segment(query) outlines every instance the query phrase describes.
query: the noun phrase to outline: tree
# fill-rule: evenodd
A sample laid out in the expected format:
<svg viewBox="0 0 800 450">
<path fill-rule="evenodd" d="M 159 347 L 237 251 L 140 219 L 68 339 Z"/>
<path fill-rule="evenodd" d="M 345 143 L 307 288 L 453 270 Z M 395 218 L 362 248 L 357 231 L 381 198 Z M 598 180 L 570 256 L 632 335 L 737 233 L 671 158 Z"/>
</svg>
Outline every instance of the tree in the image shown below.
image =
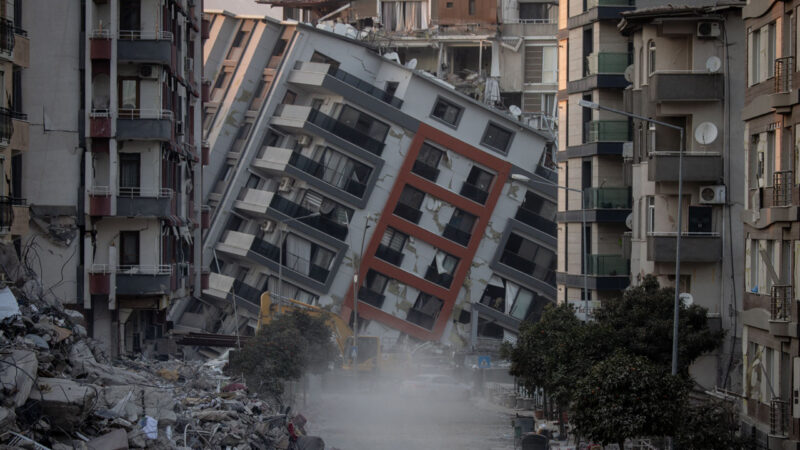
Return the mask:
<svg viewBox="0 0 800 450">
<path fill-rule="evenodd" d="M 677 448 L 692 450 L 717 449 L 740 449 L 752 447 L 752 442 L 749 436 L 740 436 L 736 434 L 739 428 L 738 413 L 732 404 L 721 401 L 705 401 L 691 402 L 683 411 L 681 423 L 676 434 Z"/>
<path fill-rule="evenodd" d="M 573 399 L 573 422 L 579 434 L 602 444 L 616 443 L 623 449 L 625 440 L 633 437 L 671 435 L 677 428 L 688 388 L 688 382 L 681 377 L 673 376 L 646 358 L 619 351 L 596 364 L 577 384 Z"/>
<path fill-rule="evenodd" d="M 255 337 L 247 342 L 239 351 L 231 354 L 228 372 L 234 375 L 243 375 L 249 387 L 260 394 L 277 398 L 282 394 L 284 382 L 298 379 L 307 371 L 318 373 L 327 369 L 330 363 L 334 362 L 338 354 L 325 318 L 312 316 L 300 311 L 294 311 L 277 317 L 269 323 L 261 327 Z"/>
</svg>

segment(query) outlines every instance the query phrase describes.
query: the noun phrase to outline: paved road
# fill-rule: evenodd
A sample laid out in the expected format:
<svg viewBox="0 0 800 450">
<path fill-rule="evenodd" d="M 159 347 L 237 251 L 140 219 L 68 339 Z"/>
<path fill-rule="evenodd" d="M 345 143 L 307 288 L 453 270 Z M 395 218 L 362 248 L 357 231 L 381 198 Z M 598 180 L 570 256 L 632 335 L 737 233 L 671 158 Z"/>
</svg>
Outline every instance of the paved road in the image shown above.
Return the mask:
<svg viewBox="0 0 800 450">
<path fill-rule="evenodd" d="M 309 421 L 308 433 L 322 437 L 326 443 L 326 449 L 336 448 L 345 450 L 513 450 L 513 435 L 509 416 L 485 403 L 476 401 L 455 401 L 424 398 L 408 398 L 401 394 L 371 393 L 357 393 L 349 390 L 335 393 L 318 393 L 310 398 L 306 408 L 299 408 Z"/>
</svg>

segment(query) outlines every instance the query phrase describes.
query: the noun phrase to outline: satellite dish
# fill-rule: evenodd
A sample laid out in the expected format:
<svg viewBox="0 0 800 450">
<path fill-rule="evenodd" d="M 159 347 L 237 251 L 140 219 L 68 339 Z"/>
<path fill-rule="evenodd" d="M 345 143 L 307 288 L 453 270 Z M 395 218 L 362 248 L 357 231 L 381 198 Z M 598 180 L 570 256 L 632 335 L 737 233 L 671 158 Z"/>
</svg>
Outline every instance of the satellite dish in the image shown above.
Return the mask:
<svg viewBox="0 0 800 450">
<path fill-rule="evenodd" d="M 336 23 L 334 26 L 333 32 L 336 34 L 344 36 L 347 32 L 347 25 L 342 23 Z"/>
<path fill-rule="evenodd" d="M 324 202 L 320 205 L 319 210 L 319 212 L 324 215 L 328 215 L 332 213 L 335 208 L 335 204 L 332 202 Z"/>
<path fill-rule="evenodd" d="M 515 118 L 519 118 L 522 112 L 522 111 L 519 107 L 515 105 L 511 105 L 510 107 L 509 105 L 509 111 Z"/>
<path fill-rule="evenodd" d="M 389 52 L 385 54 L 384 53 L 384 58 L 388 59 L 395 62 L 400 63 L 400 59 L 398 53 L 394 52 Z"/>
<path fill-rule="evenodd" d="M 721 61 L 719 57 L 715 56 L 712 56 L 707 59 L 706 64 L 706 68 L 709 72 L 714 73 L 718 72 L 720 70 L 721 66 Z"/>
<path fill-rule="evenodd" d="M 626 217 L 625 222 L 626 227 L 630 230 L 632 230 L 633 224 L 633 214 L 631 213 Z"/>
<path fill-rule="evenodd" d="M 635 70 L 633 65 L 628 65 L 624 72 L 624 78 L 627 82 L 632 83 L 633 83 L 634 70 Z"/>
<path fill-rule="evenodd" d="M 349 38 L 354 39 L 358 36 L 358 30 L 354 27 L 348 24 L 347 23 L 345 30 L 345 36 Z"/>
<path fill-rule="evenodd" d="M 689 293 L 679 293 L 679 298 L 684 305 L 688 307 L 692 305 L 693 303 L 693 296 Z"/>
<path fill-rule="evenodd" d="M 418 62 L 416 58 L 412 58 L 412 59 L 406 62 L 405 67 L 410 69 L 413 70 L 417 67 L 417 64 Z"/>
<path fill-rule="evenodd" d="M 709 122 L 703 122 L 696 128 L 694 133 L 695 139 L 699 144 L 704 145 L 708 145 L 714 142 L 718 135 L 718 129 L 713 123 Z"/>
</svg>

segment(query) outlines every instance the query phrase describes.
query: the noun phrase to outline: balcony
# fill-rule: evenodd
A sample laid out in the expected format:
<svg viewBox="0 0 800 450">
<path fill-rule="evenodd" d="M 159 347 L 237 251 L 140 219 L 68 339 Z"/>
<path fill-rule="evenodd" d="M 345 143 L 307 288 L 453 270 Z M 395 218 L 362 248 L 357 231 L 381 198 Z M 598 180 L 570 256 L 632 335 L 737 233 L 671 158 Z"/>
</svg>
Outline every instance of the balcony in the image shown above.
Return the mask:
<svg viewBox="0 0 800 450">
<path fill-rule="evenodd" d="M 500 263 L 524 273 L 549 284 L 554 285 L 556 281 L 556 276 L 554 271 L 546 267 L 541 266 L 537 266 L 534 262 L 508 250 L 504 250 L 500 259 Z"/>
<path fill-rule="evenodd" d="M 584 77 L 599 74 L 613 74 L 622 75 L 631 63 L 631 55 L 626 53 L 600 52 L 598 53 L 593 53 L 586 57 L 584 68 Z"/>
<path fill-rule="evenodd" d="M 770 107 L 776 109 L 789 108 L 794 104 L 798 102 L 797 92 L 792 92 L 793 74 L 795 70 L 794 57 L 789 56 L 775 59 L 774 66 L 775 73 L 774 80 L 774 93 L 769 95 Z M 792 112 L 788 109 L 784 109 L 785 112 Z"/>
<path fill-rule="evenodd" d="M 792 285 L 772 285 L 771 294 L 770 320 L 773 321 L 790 322 L 792 318 L 792 312 L 793 292 Z"/>
<path fill-rule="evenodd" d="M 782 400 L 779 398 L 772 398 L 770 402 L 769 419 L 770 417 L 770 437 L 780 438 L 784 438 L 788 437 L 789 416 L 789 405 L 787 401 Z M 777 447 L 769 446 L 772 448 L 779 448 Z"/>
<path fill-rule="evenodd" d="M 435 183 L 438 178 L 440 172 L 438 168 L 429 165 L 419 160 L 415 160 L 411 171 L 416 174 L 430 181 Z"/>
<path fill-rule="evenodd" d="M 793 171 L 778 171 L 773 174 L 773 202 L 772 206 L 777 207 L 792 206 L 793 176 Z"/>
<path fill-rule="evenodd" d="M 250 250 L 259 255 L 265 258 L 274 262 L 278 263 L 280 259 L 280 255 L 281 251 L 279 247 L 261 239 L 254 239 L 251 246 L 250 245 Z"/>
<path fill-rule="evenodd" d="M 683 152 L 683 182 L 702 182 L 717 183 L 722 177 L 722 158 L 720 154 L 715 152 Z M 680 152 L 667 152 L 659 151 L 650 153 L 648 165 L 648 180 L 658 182 L 678 182 Z"/>
<path fill-rule="evenodd" d="M 414 309 L 410 309 L 405 320 L 428 330 L 432 330 L 434 326 L 436 321 L 436 317 L 424 313 L 420 311 Z"/>
<path fill-rule="evenodd" d="M 171 200 L 174 192 L 170 189 L 149 189 L 126 187 L 120 187 L 117 199 L 117 215 L 128 217 L 168 217 L 171 213 Z"/>
<path fill-rule="evenodd" d="M 346 224 L 339 223 L 324 215 L 318 215 L 298 220 L 301 222 L 327 234 L 341 241 L 345 240 L 348 232 L 348 228 Z M 279 195 L 275 195 L 270 203 L 269 207 L 283 214 L 292 218 L 299 218 L 313 214 L 314 212 Z"/>
<path fill-rule="evenodd" d="M 519 207 L 515 216 L 515 219 L 523 223 L 552 236 L 557 236 L 557 225 L 555 221 L 547 219 L 535 212 L 531 210 Z"/>
<path fill-rule="evenodd" d="M 14 223 L 15 214 L 14 213 L 14 200 L 10 197 L 0 197 L 0 233 L 7 234 L 11 232 L 12 226 Z"/>
<path fill-rule="evenodd" d="M 132 266 L 118 266 L 113 270 L 116 274 L 116 294 L 121 295 L 164 295 L 169 294 L 170 290 L 172 270 L 170 265 L 134 265 Z"/>
<path fill-rule="evenodd" d="M 173 135 L 172 124 L 173 115 L 172 111 L 163 109 L 120 109 L 117 124 L 116 138 L 122 140 L 149 140 L 170 141 Z"/>
<path fill-rule="evenodd" d="M 629 121 L 609 120 L 588 121 L 584 126 L 584 143 L 607 142 L 623 142 L 630 141 Z"/>
<path fill-rule="evenodd" d="M 683 232 L 681 238 L 681 262 L 718 262 L 722 256 L 722 245 L 719 233 L 693 233 Z M 674 262 L 676 255 L 676 232 L 652 232 L 647 234 L 647 259 L 655 262 Z"/>
<path fill-rule="evenodd" d="M 398 109 L 402 107 L 403 101 L 391 94 L 381 89 L 376 87 L 370 83 L 354 76 L 336 67 L 331 66 L 328 70 L 328 75 L 337 79 L 373 97 Z"/>
<path fill-rule="evenodd" d="M 724 74 L 720 73 L 698 72 L 657 72 L 650 75 L 648 88 L 651 101 L 659 102 L 670 101 L 718 101 L 723 99 L 724 93 Z"/>
<path fill-rule="evenodd" d="M 6 108 L 0 108 L 0 146 L 7 146 L 11 144 L 12 139 L 14 132 L 14 119 L 13 121 L 14 113 L 10 109 Z"/>
<path fill-rule="evenodd" d="M 90 137 L 95 138 L 111 138 L 111 114 L 109 110 L 105 109 L 92 109 L 89 115 L 89 119 Z"/>
<path fill-rule="evenodd" d="M 22 236 L 27 235 L 29 231 L 30 211 L 25 199 L 13 198 L 11 200 L 13 215 L 12 223 L 10 231 L 11 235 L 16 236 Z M 3 222 L 2 212 L 0 212 L 0 229 L 2 229 L 2 220 Z"/>
<path fill-rule="evenodd" d="M 422 211 L 412 206 L 408 205 L 398 202 L 392 214 L 394 214 L 411 222 L 418 225 L 422 215 Z"/>
<path fill-rule="evenodd" d="M 319 111 L 312 109 L 308 115 L 307 121 L 314 125 L 374 154 L 380 156 L 384 148 L 384 143 L 377 140 Z"/>
<path fill-rule="evenodd" d="M 453 279 L 452 274 L 446 273 L 439 273 L 435 265 L 429 266 L 425 274 L 425 279 L 431 282 L 446 288 L 449 289 L 452 283 Z"/>
<path fill-rule="evenodd" d="M 315 161 L 296 152 L 291 154 L 291 157 L 288 164 L 310 175 L 344 191 L 358 198 L 363 198 L 366 190 L 366 184 L 357 181 L 351 178 L 344 180 L 344 174 L 334 171 L 334 169 L 325 167 L 322 163 Z M 340 183 L 334 184 L 325 179 L 330 177 L 325 175 L 333 174 Z M 345 181 L 341 187 L 341 181 Z"/>
<path fill-rule="evenodd" d="M 447 224 L 442 234 L 442 236 L 463 246 L 467 246 L 471 238 L 471 233 L 469 233 L 449 224 Z"/>
<path fill-rule="evenodd" d="M 460 195 L 476 202 L 483 205 L 486 201 L 488 197 L 488 192 L 474 185 L 464 182 L 459 193 Z"/>
<path fill-rule="evenodd" d="M 595 276 L 629 276 L 629 262 L 625 257 L 618 255 L 612 255 L 590 254 L 587 263 L 587 274 Z"/>
<path fill-rule="evenodd" d="M 0 18 L 0 55 L 3 55 L 10 60 L 15 47 L 15 26 L 13 21 L 4 18 Z"/>
<path fill-rule="evenodd" d="M 90 56 L 92 60 L 110 60 L 112 51 L 111 46 L 112 41 L 109 29 L 107 30 L 99 29 L 92 32 L 90 36 Z"/>
<path fill-rule="evenodd" d="M 385 298 L 385 295 L 372 291 L 367 287 L 363 286 L 359 288 L 358 295 L 359 301 L 366 303 L 372 306 L 381 309 L 384 302 Z"/>
<path fill-rule="evenodd" d="M 395 250 L 383 244 L 379 244 L 379 246 L 375 254 L 376 257 L 392 264 L 399 267 L 402 263 L 404 255 L 401 251 Z"/>
<path fill-rule="evenodd" d="M 93 186 L 88 189 L 89 202 L 88 213 L 92 216 L 111 216 L 111 189 L 107 186 Z"/>
<path fill-rule="evenodd" d="M 117 56 L 119 61 L 126 62 L 159 64 L 167 66 L 171 66 L 172 62 L 172 44 L 173 36 L 171 32 L 165 31 L 120 30 L 117 45 Z"/>
<path fill-rule="evenodd" d="M 262 171 L 269 175 L 275 175 L 282 176 L 293 155 L 293 151 L 290 149 L 269 146 L 262 150 L 262 152 L 252 162 L 253 167 Z"/>
<path fill-rule="evenodd" d="M 631 192 L 629 187 L 604 187 L 602 188 L 586 188 L 584 191 L 584 205 L 585 209 L 631 209 Z"/>
<path fill-rule="evenodd" d="M 503 18 L 501 31 L 502 35 L 513 36 L 555 36 L 557 33 L 557 20 L 547 18 L 535 19 L 525 19 Z"/>
<path fill-rule="evenodd" d="M 266 217 L 267 210 L 274 196 L 273 192 L 250 188 L 249 188 L 244 191 L 234 203 L 234 207 L 250 215 L 253 215 L 262 218 Z"/>
<path fill-rule="evenodd" d="M 262 291 L 239 280 L 234 279 L 231 293 L 239 299 L 242 299 L 256 306 L 260 306 L 260 300 Z"/>
</svg>

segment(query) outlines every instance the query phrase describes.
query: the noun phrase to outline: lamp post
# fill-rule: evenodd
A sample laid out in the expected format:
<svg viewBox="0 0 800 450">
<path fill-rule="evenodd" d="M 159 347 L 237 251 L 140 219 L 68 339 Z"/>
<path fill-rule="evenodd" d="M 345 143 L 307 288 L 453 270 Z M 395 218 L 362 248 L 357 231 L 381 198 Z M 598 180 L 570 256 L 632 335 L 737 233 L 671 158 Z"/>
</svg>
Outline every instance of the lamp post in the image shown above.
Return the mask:
<svg viewBox="0 0 800 450">
<path fill-rule="evenodd" d="M 586 215 L 586 209 L 585 194 L 583 190 L 566 186 L 562 186 L 557 184 L 538 180 L 533 180 L 528 176 L 521 174 L 511 174 L 512 180 L 528 183 L 532 183 L 550 186 L 565 190 L 571 192 L 576 192 L 580 194 L 581 198 L 582 224 L 582 257 L 583 285 L 583 296 L 585 311 L 585 321 L 589 321 L 588 278 L 587 263 L 589 254 L 587 246 Z"/>
<path fill-rule="evenodd" d="M 660 121 L 619 110 L 602 106 L 595 102 L 588 101 L 581 99 L 578 104 L 582 107 L 598 110 L 602 110 L 641 120 L 653 124 L 677 130 L 680 132 L 680 143 L 678 177 L 678 208 L 676 232 L 675 286 L 674 300 L 674 304 L 672 360 L 672 375 L 676 375 L 678 366 L 678 340 L 679 322 L 680 288 L 680 264 L 682 224 L 682 192 L 683 170 L 684 137 L 685 133 L 684 127 Z"/>
<path fill-rule="evenodd" d="M 285 225 L 291 222 L 312 217 L 320 216 L 320 212 L 317 212 L 303 216 L 277 221 L 281 224 L 280 229 L 279 243 L 278 280 L 278 300 L 281 304 L 283 302 L 282 281 L 283 281 L 282 277 L 283 269 L 282 271 L 284 257 L 283 252 Z"/>
</svg>

